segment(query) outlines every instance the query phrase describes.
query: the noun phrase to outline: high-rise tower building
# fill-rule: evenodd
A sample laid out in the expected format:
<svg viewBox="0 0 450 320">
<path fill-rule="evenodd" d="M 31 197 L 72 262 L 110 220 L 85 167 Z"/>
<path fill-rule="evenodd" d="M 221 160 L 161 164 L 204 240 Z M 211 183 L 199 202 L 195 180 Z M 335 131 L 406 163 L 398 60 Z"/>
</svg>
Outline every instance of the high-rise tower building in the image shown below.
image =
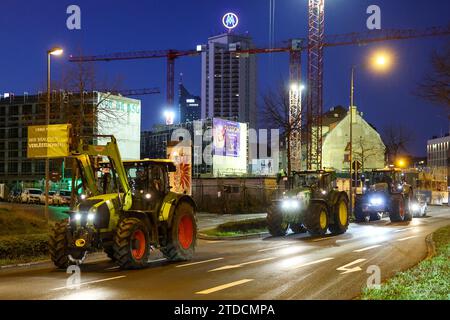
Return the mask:
<svg viewBox="0 0 450 320">
<path fill-rule="evenodd" d="M 204 47 L 202 54 L 202 78 L 201 101 L 201 116 L 203 119 L 216 117 L 225 118 L 248 123 L 250 128 L 256 128 L 257 123 L 256 92 L 257 79 L 256 70 L 256 56 L 247 54 L 238 54 L 234 52 L 238 49 L 245 50 L 253 47 L 252 39 L 248 36 L 238 35 L 232 33 L 228 33 L 209 38 L 207 46 Z"/>
</svg>

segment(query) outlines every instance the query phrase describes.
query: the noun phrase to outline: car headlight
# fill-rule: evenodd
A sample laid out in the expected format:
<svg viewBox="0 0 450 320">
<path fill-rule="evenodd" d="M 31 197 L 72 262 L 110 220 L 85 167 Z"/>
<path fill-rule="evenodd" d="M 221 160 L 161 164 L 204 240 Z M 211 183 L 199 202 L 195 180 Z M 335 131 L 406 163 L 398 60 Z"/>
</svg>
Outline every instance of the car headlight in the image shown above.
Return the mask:
<svg viewBox="0 0 450 320">
<path fill-rule="evenodd" d="M 419 204 L 415 203 L 414 202 L 411 206 L 412 211 L 416 212 L 420 210 L 420 208 Z"/>
<path fill-rule="evenodd" d="M 371 197 L 369 201 L 371 205 L 372 205 L 376 206 L 383 205 L 384 202 L 382 198 L 380 197 Z"/>
</svg>

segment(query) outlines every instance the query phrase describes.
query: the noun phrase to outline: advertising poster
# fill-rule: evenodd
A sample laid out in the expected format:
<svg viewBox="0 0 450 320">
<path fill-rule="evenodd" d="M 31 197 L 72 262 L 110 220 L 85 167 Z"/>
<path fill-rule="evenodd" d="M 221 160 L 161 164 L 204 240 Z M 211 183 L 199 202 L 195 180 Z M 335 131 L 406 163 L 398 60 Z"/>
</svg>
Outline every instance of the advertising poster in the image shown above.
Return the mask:
<svg viewBox="0 0 450 320">
<path fill-rule="evenodd" d="M 69 136 L 70 124 L 59 124 L 55 125 L 28 126 L 27 156 L 29 158 L 56 158 L 67 157 L 69 154 Z"/>
<path fill-rule="evenodd" d="M 240 157 L 240 123 L 235 122 L 217 118 L 213 118 L 213 135 L 214 155 L 232 157 Z"/>
<path fill-rule="evenodd" d="M 186 141 L 182 143 L 169 143 L 167 148 L 168 158 L 174 162 L 177 169 L 176 172 L 169 173 L 169 178 L 171 188 L 172 187 L 171 191 L 184 194 L 192 195 L 192 166 L 191 145 L 186 145 Z"/>
</svg>

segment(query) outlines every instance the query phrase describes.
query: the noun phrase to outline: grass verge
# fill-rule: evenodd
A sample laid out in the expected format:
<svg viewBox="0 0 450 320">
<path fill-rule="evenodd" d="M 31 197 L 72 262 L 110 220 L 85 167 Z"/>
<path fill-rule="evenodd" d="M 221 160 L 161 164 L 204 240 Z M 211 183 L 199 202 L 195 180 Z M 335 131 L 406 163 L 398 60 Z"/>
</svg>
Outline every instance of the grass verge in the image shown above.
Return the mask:
<svg viewBox="0 0 450 320">
<path fill-rule="evenodd" d="M 202 231 L 202 233 L 209 236 L 228 237 L 252 234 L 256 233 L 267 232 L 267 224 L 265 218 L 257 218 L 251 219 L 228 222 L 220 225 L 215 228 Z"/>
<path fill-rule="evenodd" d="M 368 300 L 450 300 L 450 225 L 437 230 L 432 236 L 436 246 L 436 255 L 419 263 L 418 265 L 406 271 L 397 273 L 393 278 L 389 279 L 386 283 L 382 284 L 380 289 L 365 289 L 361 295 L 361 299 Z"/>
</svg>

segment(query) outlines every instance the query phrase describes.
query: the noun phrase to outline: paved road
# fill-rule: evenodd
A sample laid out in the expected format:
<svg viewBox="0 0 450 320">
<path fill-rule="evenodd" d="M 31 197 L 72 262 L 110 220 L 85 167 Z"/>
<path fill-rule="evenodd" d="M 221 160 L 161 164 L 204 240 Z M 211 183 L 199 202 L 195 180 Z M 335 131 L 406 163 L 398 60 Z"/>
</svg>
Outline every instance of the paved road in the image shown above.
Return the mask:
<svg viewBox="0 0 450 320">
<path fill-rule="evenodd" d="M 386 219 L 370 224 L 352 224 L 347 233 L 336 237 L 312 238 L 306 234 L 272 238 L 226 241 L 200 241 L 195 259 L 187 263 L 169 263 L 155 254 L 150 268 L 144 270 L 128 271 L 119 270 L 110 261 L 96 260 L 82 266 L 80 289 L 66 288 L 67 275 L 65 271 L 58 271 L 48 265 L 42 265 L 19 269 L 4 270 L 0 272 L 0 298 L 5 299 L 209 299 L 351 299 L 357 297 L 368 278 L 367 268 L 372 265 L 379 266 L 383 280 L 397 272 L 413 266 L 427 255 L 425 237 L 437 229 L 450 223 L 450 209 L 446 207 L 432 207 L 427 218 L 418 218 L 409 223 L 391 223 Z"/>
</svg>

